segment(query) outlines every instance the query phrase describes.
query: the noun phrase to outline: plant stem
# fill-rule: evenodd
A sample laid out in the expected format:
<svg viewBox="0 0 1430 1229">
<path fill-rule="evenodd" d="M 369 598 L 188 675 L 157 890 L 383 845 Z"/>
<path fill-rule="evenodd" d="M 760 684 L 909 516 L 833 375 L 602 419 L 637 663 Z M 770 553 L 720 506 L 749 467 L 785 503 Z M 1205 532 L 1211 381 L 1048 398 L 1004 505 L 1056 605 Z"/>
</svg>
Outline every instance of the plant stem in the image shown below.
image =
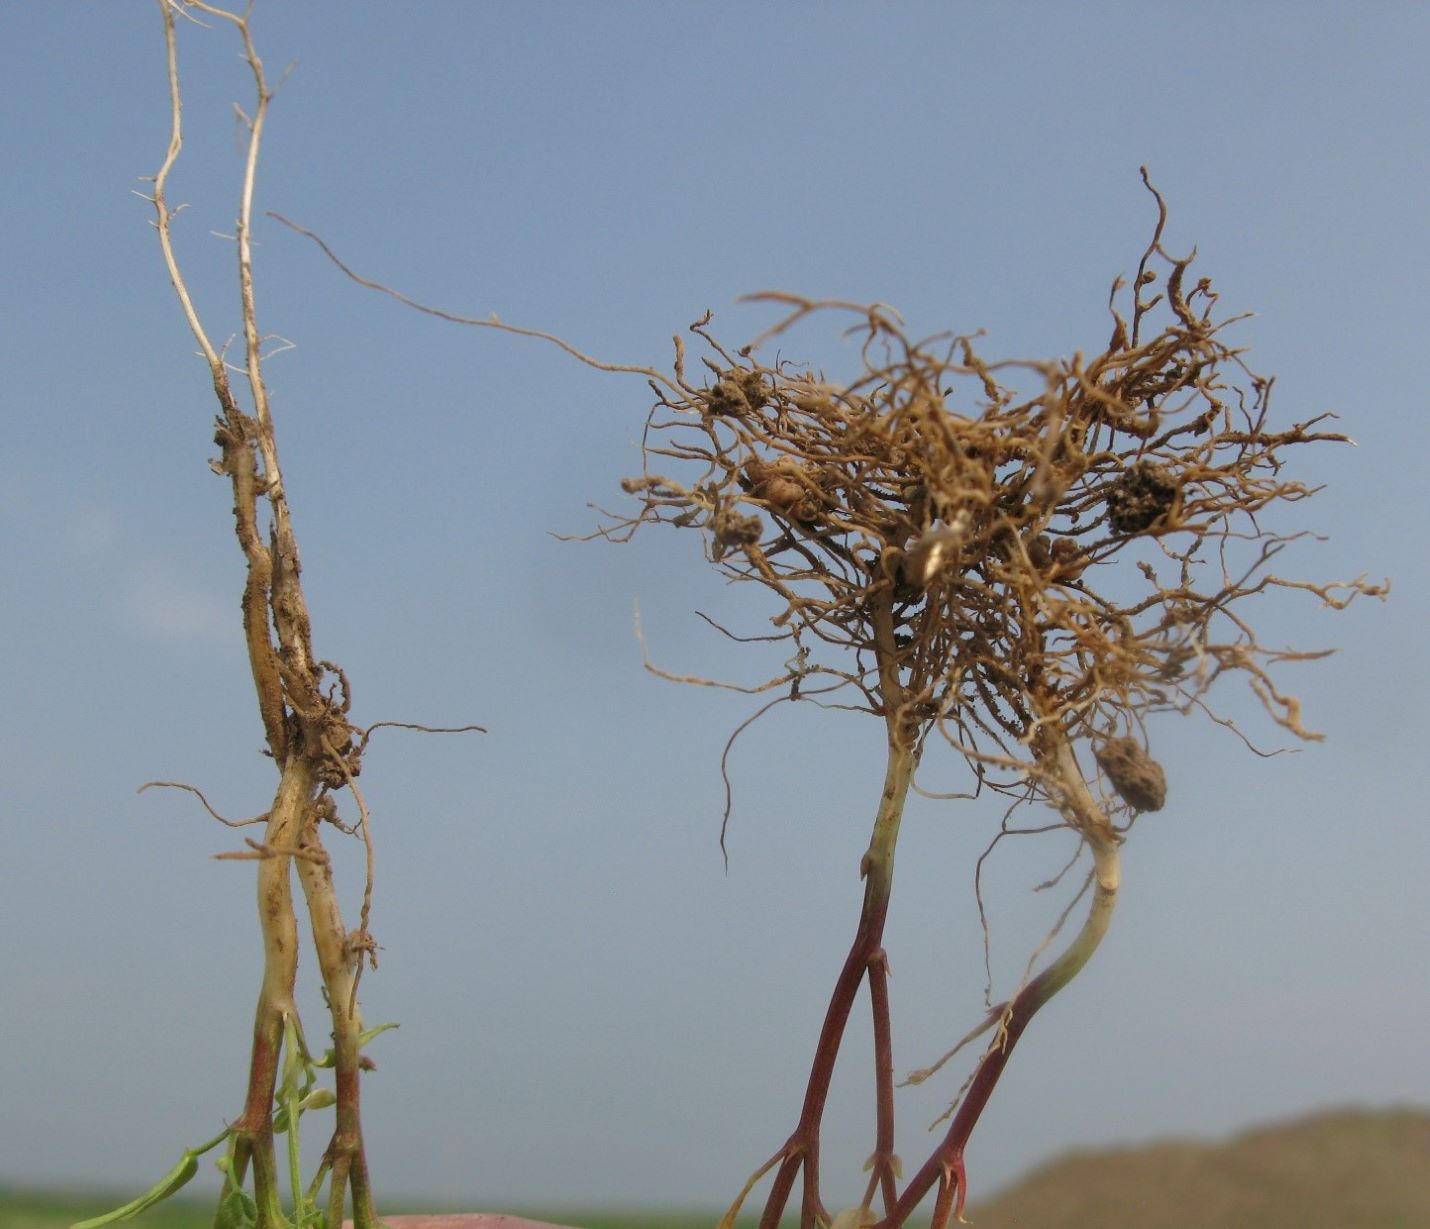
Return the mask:
<svg viewBox="0 0 1430 1229">
<path fill-rule="evenodd" d="M 272 1124 L 273 1101 L 287 1017 L 297 1015 L 293 995 L 298 963 L 298 931 L 291 886 L 290 851 L 296 846 L 317 783 L 313 766 L 304 755 L 292 755 L 286 763 L 265 831 L 266 852 L 258 867 L 258 909 L 264 949 L 264 970 L 255 1020 L 248 1087 L 244 1110 L 233 1128 L 238 1145 L 235 1162 L 252 1159 L 255 1196 L 258 1207 L 257 1229 L 274 1229 L 283 1224 Z M 242 1171 L 234 1175 L 241 1184 Z"/>
<path fill-rule="evenodd" d="M 250 7 L 235 13 L 202 0 L 186 0 L 186 5 L 233 25 L 241 38 L 257 96 L 250 116 L 239 112 L 247 126 L 246 155 L 235 234 L 247 380 L 254 414 L 244 414 L 233 392 L 223 354 L 213 345 L 197 313 L 174 252 L 165 187 L 183 146 L 174 3 L 158 0 L 164 23 L 170 100 L 170 139 L 164 162 L 154 180 L 153 202 L 163 258 L 187 321 L 203 352 L 222 411 L 215 439 L 223 453 L 219 469 L 230 478 L 234 495 L 235 530 L 248 565 L 242 613 L 249 659 L 269 749 L 282 775 L 259 852 L 258 903 L 265 957 L 244 1110 L 234 1128 L 232 1179 L 240 1186 L 252 1161 L 258 1229 L 275 1229 L 283 1223 L 271 1118 L 286 1021 L 298 1019 L 293 993 L 297 973 L 298 931 L 292 896 L 291 867 L 295 850 L 332 1017 L 336 1064 L 337 1123 L 325 1160 L 331 1163 L 329 1222 L 337 1229 L 350 1183 L 357 1229 L 370 1229 L 375 1222 L 358 1117 L 361 1019 L 356 1007 L 356 964 L 338 908 L 314 804 L 319 783 L 337 769 L 354 791 L 359 751 L 349 751 L 346 690 L 341 711 L 319 686 L 327 664 L 316 661 L 311 646 L 311 622 L 301 585 L 298 546 L 290 515 L 263 371 L 262 334 L 257 319 L 252 256 L 252 215 L 258 165 L 271 91 L 249 27 Z M 365 935 L 372 876 L 371 840 L 364 820 L 369 866 L 360 931 Z M 269 510 L 267 534 L 260 520 L 259 501 L 266 497 Z M 290 1144 L 296 1144 L 298 1123 L 289 1116 Z"/>
<path fill-rule="evenodd" d="M 946 1229 L 952 1218 L 961 1220 L 967 1191 L 963 1151 L 1001 1076 L 1014 1047 L 1034 1015 L 1080 972 L 1102 941 L 1111 922 L 1120 885 L 1119 838 L 1087 788 L 1065 735 L 1059 730 L 1047 736 L 1042 755 L 1068 821 L 1085 837 L 1093 853 L 1095 883 L 1093 899 L 1083 926 L 1064 952 L 1025 986 L 1004 1007 L 993 1038 L 984 1053 L 947 1134 L 876 1229 L 895 1229 L 903 1224 L 937 1181 L 939 1188 L 930 1229 Z"/>
<path fill-rule="evenodd" d="M 870 1175 L 862 1206 L 871 1207 L 876 1191 L 881 1191 L 886 1213 L 897 1200 L 901 1163 L 894 1151 L 894 1081 L 890 1010 L 888 996 L 888 961 L 882 948 L 869 967 L 869 988 L 873 1020 L 876 1090 L 876 1147 L 865 1166 Z"/>
<path fill-rule="evenodd" d="M 759 1225 L 761 1229 L 777 1229 L 798 1174 L 804 1172 L 800 1229 L 810 1229 L 829 1218 L 819 1193 L 820 1130 L 827 1097 L 850 1012 L 865 976 L 869 977 L 875 1048 L 876 1090 L 876 1139 L 868 1197 L 882 1188 L 887 1202 L 893 1200 L 898 1160 L 893 1151 L 893 1063 L 887 983 L 888 963 L 882 940 L 891 895 L 896 846 L 906 800 L 917 762 L 917 740 L 904 717 L 905 692 L 899 677 L 893 627 L 891 594 L 887 590 L 874 594 L 874 623 L 881 695 L 885 711 L 887 735 L 886 775 L 869 845 L 859 867 L 865 883 L 860 918 L 851 946 L 835 984 L 815 1051 L 799 1122 L 779 1154 L 761 1172 L 779 1164 Z"/>
<path fill-rule="evenodd" d="M 355 998 L 355 976 L 361 953 L 349 949 L 328 862 L 325 855 L 300 859 L 298 870 L 312 924 L 312 931 L 333 1025 L 336 1096 L 336 1124 L 324 1159 L 330 1166 L 328 1223 L 331 1229 L 341 1226 L 346 1187 L 351 1186 L 355 1229 L 371 1229 L 376 1222 L 367 1176 L 360 1121 L 360 1063 L 359 1042 L 363 1020 Z M 321 850 L 315 822 L 304 836 L 305 849 L 317 855 Z"/>
</svg>

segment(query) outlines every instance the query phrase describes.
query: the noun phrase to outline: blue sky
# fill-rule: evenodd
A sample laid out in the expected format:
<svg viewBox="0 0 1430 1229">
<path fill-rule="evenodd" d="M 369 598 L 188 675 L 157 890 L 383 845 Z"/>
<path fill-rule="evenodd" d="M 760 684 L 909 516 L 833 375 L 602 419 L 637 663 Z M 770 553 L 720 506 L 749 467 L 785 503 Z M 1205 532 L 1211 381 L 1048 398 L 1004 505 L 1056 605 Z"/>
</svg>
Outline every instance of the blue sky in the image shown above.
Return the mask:
<svg viewBox="0 0 1430 1229">
<path fill-rule="evenodd" d="M 740 343 L 769 321 L 739 296 L 769 287 L 897 305 L 915 332 L 986 329 L 985 355 L 1045 358 L 1102 345 L 1109 282 L 1134 268 L 1155 217 L 1137 171 L 1145 162 L 1172 209 L 1168 246 L 1198 249 L 1259 370 L 1277 374 L 1276 411 L 1286 423 L 1331 409 L 1360 446 L 1308 454 L 1301 476 L 1328 486 L 1294 514 L 1329 540 L 1297 547 L 1282 570 L 1319 578 L 1392 575 L 1394 598 L 1332 616 L 1305 602 L 1266 604 L 1266 640 L 1342 650 L 1287 677 L 1327 742 L 1264 761 L 1204 721 L 1155 727 L 1171 800 L 1132 833 L 1118 920 L 1095 962 L 1028 1032 L 970 1150 L 973 1197 L 1064 1149 L 1232 1128 L 1321 1106 L 1428 1100 L 1423 697 L 1427 694 L 1424 294 L 1428 282 L 1426 8 L 1412 5 L 259 4 L 253 25 L 271 70 L 296 61 L 271 113 L 258 202 L 320 231 L 356 268 L 447 309 L 548 329 L 611 361 L 664 364 L 671 334 L 712 307 L 720 335 Z M 485 737 L 379 736 L 363 774 L 377 836 L 379 972 L 363 982 L 366 1016 L 404 1026 L 376 1042 L 365 1104 L 379 1194 L 482 1205 L 722 1204 L 792 1129 L 818 1024 L 858 913 L 857 868 L 880 785 L 881 731 L 870 719 L 782 708 L 737 745 L 729 873 L 719 856 L 720 748 L 750 699 L 665 683 L 642 672 L 633 606 L 663 667 L 754 683 L 780 666 L 719 641 L 693 610 L 757 633 L 768 611 L 717 580 L 687 536 L 649 532 L 625 547 L 576 542 L 632 472 L 647 393 L 639 379 L 594 374 L 536 342 L 436 323 L 347 283 L 300 238 L 265 222 L 256 252 L 262 327 L 295 343 L 268 368 L 319 652 L 348 669 L 359 719 L 485 724 Z M 258 963 L 250 868 L 209 857 L 237 843 L 183 795 L 135 791 L 154 777 L 193 781 L 227 814 L 262 812 L 272 790 L 237 624 L 242 571 L 224 485 L 207 470 L 214 403 L 165 277 L 139 188 L 163 157 L 167 119 L 159 14 L 151 4 L 8 5 L 0 15 L 6 256 L 0 353 L 3 684 L 0 761 L 5 853 L 0 863 L 0 1182 L 146 1184 L 239 1111 Z M 999 807 L 919 803 L 906 826 L 890 930 L 897 1068 L 923 1067 L 979 1017 L 985 974 L 971 875 Z M 239 165 L 231 103 L 249 90 L 227 30 L 181 30 L 189 146 L 172 185 L 182 258 L 213 333 L 238 329 L 229 243 Z M 1007 991 L 1062 903 L 1031 891 L 1069 852 L 1055 841 L 1009 849 L 989 876 L 995 994 Z M 853 1198 L 870 1144 L 866 1008 L 859 1008 L 827 1119 L 826 1174 Z M 900 1149 L 913 1165 L 961 1072 L 902 1099 Z M 836 367 L 848 354 L 828 335 L 804 358 Z M 957 787 L 957 764 L 927 763 L 930 789 Z M 356 916 L 360 863 L 344 849 L 348 910 Z"/>
</svg>

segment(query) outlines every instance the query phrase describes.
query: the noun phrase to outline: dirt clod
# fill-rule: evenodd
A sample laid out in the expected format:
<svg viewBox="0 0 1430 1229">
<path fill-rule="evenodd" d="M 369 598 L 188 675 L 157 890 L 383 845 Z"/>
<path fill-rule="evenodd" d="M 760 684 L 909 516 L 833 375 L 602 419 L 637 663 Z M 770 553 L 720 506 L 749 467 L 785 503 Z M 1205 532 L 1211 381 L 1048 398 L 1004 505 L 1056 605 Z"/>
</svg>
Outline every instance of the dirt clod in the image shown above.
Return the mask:
<svg viewBox="0 0 1430 1229">
<path fill-rule="evenodd" d="M 742 514 L 731 509 L 723 509 L 716 513 L 712 521 L 712 526 L 717 555 L 721 556 L 728 551 L 757 544 L 763 535 L 763 523 L 758 516 Z"/>
<path fill-rule="evenodd" d="M 1180 502 L 1180 484 L 1165 467 L 1149 462 L 1137 462 L 1125 471 L 1108 492 L 1106 499 L 1111 527 L 1118 533 L 1131 534 L 1142 532 L 1174 513 Z"/>
<path fill-rule="evenodd" d="M 768 391 L 757 372 L 737 369 L 713 385 L 705 394 L 705 405 L 710 414 L 720 416 L 741 416 L 759 410 L 768 402 Z"/>
<path fill-rule="evenodd" d="M 1105 740 L 1094 752 L 1097 762 L 1119 796 L 1133 809 L 1143 812 L 1154 812 L 1162 809 L 1166 799 L 1166 783 L 1165 774 L 1160 764 L 1151 758 L 1134 738 L 1121 737 Z"/>
</svg>

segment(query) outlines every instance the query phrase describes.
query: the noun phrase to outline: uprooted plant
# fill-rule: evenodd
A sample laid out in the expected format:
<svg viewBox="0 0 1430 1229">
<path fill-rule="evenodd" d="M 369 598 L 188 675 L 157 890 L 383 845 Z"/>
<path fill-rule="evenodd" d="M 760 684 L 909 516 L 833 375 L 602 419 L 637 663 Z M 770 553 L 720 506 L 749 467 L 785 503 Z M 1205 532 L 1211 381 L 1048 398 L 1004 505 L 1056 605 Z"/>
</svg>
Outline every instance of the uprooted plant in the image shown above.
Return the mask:
<svg viewBox="0 0 1430 1229">
<path fill-rule="evenodd" d="M 247 13 L 233 13 L 199 0 L 161 0 L 172 117 L 168 151 L 149 193 L 165 267 L 209 371 L 218 406 L 214 440 L 220 454 L 209 466 L 231 483 L 235 531 L 247 565 L 241 619 L 267 747 L 280 778 L 270 809 L 251 820 L 223 820 L 197 787 L 179 782 L 150 782 L 193 792 L 213 817 L 230 826 L 262 825 L 262 837 L 219 857 L 256 863 L 263 962 L 243 1112 L 217 1137 L 184 1152 L 176 1168 L 145 1195 L 84 1227 L 129 1219 L 176 1192 L 196 1174 L 199 1156 L 226 1144 L 220 1163 L 225 1182 L 213 1223 L 219 1229 L 326 1225 L 338 1229 L 349 1205 L 357 1229 L 374 1229 L 376 1220 L 360 1117 L 360 1074 L 373 1066 L 362 1048 L 391 1024 L 365 1030 L 357 994 L 365 964 L 375 968 L 377 945 L 369 928 L 374 866 L 371 819 L 356 781 L 369 740 L 378 727 L 410 724 L 384 721 L 364 728 L 352 722 L 350 682 L 341 667 L 316 657 L 294 531 L 264 375 L 265 349 L 271 343 L 258 329 L 252 257 L 252 208 L 260 149 L 272 91 L 251 35 Z M 256 94 L 251 114 L 238 111 L 248 137 L 235 235 L 244 365 L 231 366 L 198 315 L 175 251 L 172 224 L 179 210 L 169 205 L 165 192 L 184 143 L 175 18 L 201 15 L 231 24 L 239 35 Z M 309 1052 L 295 999 L 300 938 L 292 884 L 295 869 L 302 889 L 332 1028 L 332 1048 L 320 1058 Z M 366 854 L 366 879 L 357 928 L 344 924 L 323 835 L 324 825 L 363 840 Z M 334 1106 L 335 1125 L 314 1179 L 304 1186 L 298 1152 L 298 1122 L 305 1112 Z M 339 814 L 338 795 L 347 789 L 357 816 L 345 823 Z M 334 1070 L 334 1089 L 316 1085 L 321 1069 Z M 274 1141 L 286 1134 L 286 1166 L 279 1163 Z M 291 1218 L 284 1210 L 281 1183 L 291 1183 Z M 235 389 L 235 373 L 247 388 L 247 404 Z M 251 1167 L 252 1195 L 245 1188 Z"/>
<path fill-rule="evenodd" d="M 769 682 L 793 699 L 860 708 L 883 719 L 888 766 L 861 872 L 864 898 L 854 939 L 834 986 L 794 1132 L 750 1179 L 721 1224 L 729 1227 L 757 1181 L 774 1171 L 760 1227 L 775 1229 L 801 1176 L 800 1224 L 901 1226 L 932 1191 L 935 1229 L 961 1214 L 967 1188 L 963 1151 L 1016 1043 L 1034 1014 L 1086 964 L 1110 923 L 1120 882 L 1119 847 L 1137 813 L 1163 807 L 1166 778 L 1147 748 L 1147 715 L 1165 710 L 1210 712 L 1208 693 L 1223 675 L 1242 674 L 1277 726 L 1307 740 L 1297 701 L 1272 679 L 1274 666 L 1324 655 L 1266 647 L 1244 613 L 1252 599 L 1275 590 L 1301 590 L 1334 607 L 1384 589 L 1359 580 L 1319 585 L 1273 575 L 1270 562 L 1303 532 L 1272 529 L 1274 512 L 1315 492 L 1282 472 L 1292 450 L 1302 444 L 1346 441 L 1321 415 L 1278 431 L 1269 420 L 1271 382 L 1254 374 L 1227 341 L 1211 282 L 1163 247 L 1166 206 L 1148 181 L 1160 213 L 1131 285 L 1116 281 L 1110 301 L 1112 339 L 1099 355 L 1046 362 L 986 363 L 967 336 L 912 341 L 889 309 L 764 294 L 784 315 L 757 342 L 732 352 L 711 336 L 708 317 L 694 326 L 711 378 L 692 383 L 679 342 L 673 380 L 659 381 L 645 436 L 645 473 L 623 484 L 641 508 L 604 532 L 619 538 L 650 521 L 698 529 L 724 575 L 764 586 L 775 598 L 774 628 L 793 650 L 789 672 Z M 1091 900 L 1084 923 L 1067 948 L 963 1040 L 994 1030 L 937 1147 L 904 1186 L 894 1144 L 894 1070 L 883 936 L 904 802 L 930 738 L 963 756 L 981 790 L 1051 807 L 1091 854 Z M 849 1014 L 866 977 L 871 1001 L 876 1082 L 874 1146 L 863 1203 L 832 1218 L 821 1196 L 820 1140 L 823 1112 Z M 851 318 L 863 369 L 848 383 L 757 355 L 764 342 L 830 313 Z"/>
<path fill-rule="evenodd" d="M 791 1135 L 749 1179 L 720 1225 L 729 1229 L 756 1184 L 773 1171 L 760 1229 L 776 1229 L 800 1180 L 800 1229 L 897 1229 L 931 1193 L 934 1229 L 960 1216 L 967 1194 L 964 1148 L 1017 1042 L 1035 1013 L 1082 969 L 1109 927 L 1120 883 L 1119 849 L 1137 815 L 1164 806 L 1166 777 L 1148 749 L 1149 714 L 1201 712 L 1247 738 L 1208 698 L 1222 676 L 1241 675 L 1274 724 L 1300 740 L 1319 738 L 1302 724 L 1299 702 L 1273 679 L 1279 666 L 1326 655 L 1264 645 L 1245 613 L 1253 600 L 1278 591 L 1304 592 L 1333 609 L 1388 590 L 1360 579 L 1318 584 L 1274 575 L 1271 562 L 1307 530 L 1277 530 L 1275 514 L 1316 491 L 1282 472 L 1299 445 L 1346 442 L 1325 413 L 1277 430 L 1269 416 L 1272 382 L 1255 374 L 1228 341 L 1211 282 L 1163 245 L 1167 209 L 1143 171 L 1159 217 L 1130 284 L 1116 279 L 1109 300 L 1113 334 L 1100 354 L 1049 361 L 984 361 L 967 335 L 913 341 L 890 309 L 764 293 L 782 317 L 753 343 L 731 350 L 712 335 L 709 315 L 692 326 L 708 376 L 693 376 L 679 335 L 672 373 L 600 362 L 550 334 L 432 308 L 354 272 L 316 235 L 300 226 L 351 279 L 440 319 L 546 339 L 593 368 L 644 375 L 657 397 L 643 435 L 644 473 L 622 484 L 640 506 L 597 534 L 620 542 L 648 523 L 697 530 L 723 576 L 764 586 L 775 599 L 772 640 L 786 641 L 787 670 L 757 688 L 787 700 L 863 710 L 884 721 L 886 777 L 860 869 L 864 884 L 860 917 L 820 1030 L 801 1111 Z M 895 1147 L 894 1068 L 884 936 L 899 829 L 916 770 L 931 738 L 967 761 L 974 788 L 1010 799 L 995 845 L 1022 807 L 1041 803 L 1058 817 L 1034 831 L 1071 831 L 1091 856 L 1089 911 L 1072 942 L 930 1069 L 908 1079 L 922 1081 L 964 1044 L 993 1030 L 934 1150 L 905 1184 Z M 832 1216 L 821 1195 L 820 1142 L 826 1102 L 851 1008 L 868 979 L 876 1077 L 874 1144 L 863 1202 Z M 862 369 L 847 382 L 757 353 L 796 325 L 840 318 L 858 341 Z"/>
</svg>

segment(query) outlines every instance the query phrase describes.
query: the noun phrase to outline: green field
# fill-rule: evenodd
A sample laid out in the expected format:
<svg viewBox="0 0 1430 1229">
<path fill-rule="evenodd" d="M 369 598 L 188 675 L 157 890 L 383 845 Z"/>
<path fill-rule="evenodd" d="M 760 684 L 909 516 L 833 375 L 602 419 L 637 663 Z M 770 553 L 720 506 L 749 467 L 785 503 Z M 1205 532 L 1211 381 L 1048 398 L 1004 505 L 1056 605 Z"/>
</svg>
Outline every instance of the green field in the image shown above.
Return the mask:
<svg viewBox="0 0 1430 1229">
<path fill-rule="evenodd" d="M 6 1229 L 61 1229 L 76 1221 L 96 1216 L 133 1198 L 133 1194 L 99 1192 L 80 1195 L 0 1189 L 0 1224 Z M 146 1229 L 189 1229 L 206 1224 L 211 1216 L 211 1208 L 190 1200 L 173 1200 L 128 1223 Z"/>
<path fill-rule="evenodd" d="M 72 1223 L 101 1214 L 124 1203 L 133 1193 L 101 1192 L 83 1195 L 24 1191 L 0 1188 L 0 1226 L 4 1229 L 66 1229 Z M 509 1209 L 509 1211 L 587 1229 L 713 1229 L 720 1213 L 623 1213 L 604 1211 L 585 1214 L 567 1209 L 555 1210 Z M 205 1229 L 212 1215 L 212 1204 L 205 1200 L 179 1198 L 166 1202 L 127 1223 L 140 1229 Z M 755 1216 L 740 1221 L 742 1229 L 754 1229 Z M 404 1205 L 393 1212 L 425 1210 Z"/>
<path fill-rule="evenodd" d="M 1178 1139 L 1071 1154 L 1042 1165 L 1015 1186 L 974 1207 L 969 1218 L 979 1229 L 1290 1229 L 1424 1229 L 1430 1222 L 1430 1111 L 1410 1106 L 1383 1109 L 1323 1111 L 1282 1123 L 1257 1127 L 1218 1141 Z M 38 1193 L 0 1187 L 0 1229 L 59 1229 L 122 1204 L 137 1192 Z M 719 1212 L 632 1213 L 531 1208 L 499 1209 L 582 1229 L 714 1229 Z M 143 1229 L 209 1229 L 211 1205 L 189 1196 L 162 1205 L 131 1223 Z M 396 1200 L 385 1207 L 390 1213 L 425 1210 L 415 1201 Z M 741 1229 L 754 1229 L 756 1215 L 741 1220 Z"/>
</svg>

